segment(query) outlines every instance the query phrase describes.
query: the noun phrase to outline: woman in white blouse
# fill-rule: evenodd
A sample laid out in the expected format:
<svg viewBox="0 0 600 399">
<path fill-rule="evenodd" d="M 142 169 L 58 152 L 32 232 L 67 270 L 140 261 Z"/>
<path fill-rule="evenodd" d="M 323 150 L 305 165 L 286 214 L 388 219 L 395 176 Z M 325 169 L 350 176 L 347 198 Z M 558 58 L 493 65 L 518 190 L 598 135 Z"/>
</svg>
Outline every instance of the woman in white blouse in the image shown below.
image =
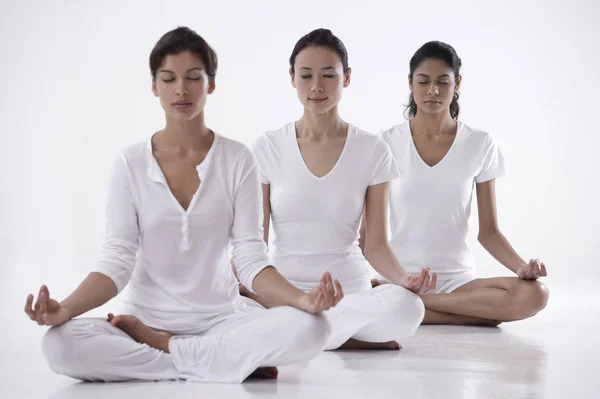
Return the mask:
<svg viewBox="0 0 600 399">
<path fill-rule="evenodd" d="M 28 296 L 25 311 L 38 324 L 51 326 L 43 340 L 43 350 L 52 371 L 82 380 L 101 381 L 185 379 L 195 381 L 240 382 L 254 372 L 263 377 L 276 377 L 276 366 L 310 359 L 324 348 L 330 334 L 329 324 L 321 312 L 337 304 L 343 296 L 342 288 L 326 273 L 307 294 L 293 286 L 269 265 L 262 233 L 262 212 L 259 173 L 249 148 L 209 130 L 204 123 L 204 108 L 207 97 L 215 88 L 216 54 L 203 39 L 189 28 L 178 28 L 164 35 L 150 54 L 153 93 L 159 98 L 166 115 L 166 127 L 146 141 L 127 148 L 115 162 L 110 183 L 106 216 L 106 235 L 100 259 L 95 269 L 68 298 L 60 303 L 51 297 L 47 287 L 43 285 L 34 306 L 32 294 Z M 266 311 L 246 306 L 240 298 L 236 281 L 229 266 L 229 243 L 238 268 L 238 275 L 244 286 L 260 295 L 288 306 Z M 104 304 L 126 287 L 124 314 L 101 319 L 85 318 L 71 319 Z"/>
<path fill-rule="evenodd" d="M 425 268 L 411 277 L 396 259 L 387 243 L 386 220 L 389 182 L 397 177 L 397 170 L 388 147 L 380 138 L 359 129 L 339 118 L 338 106 L 343 90 L 350 82 L 347 52 L 342 42 L 327 29 L 317 29 L 298 40 L 290 59 L 290 77 L 305 111 L 300 120 L 275 131 L 268 132 L 257 140 L 253 148 L 260 168 L 263 187 L 265 241 L 268 241 L 269 225 L 272 220 L 274 235 L 273 261 L 283 276 L 305 292 L 319 280 L 321 274 L 329 270 L 342 285 L 346 296 L 336 308 L 326 312 L 334 330 L 325 349 L 350 348 L 400 349 L 399 340 L 414 333 L 422 321 L 424 310 L 423 303 L 416 293 L 425 294 L 435 286 L 435 275 Z M 369 264 L 397 285 L 371 289 Z M 366 260 L 358 245 L 360 220 L 364 208 L 367 216 Z M 267 308 L 279 305 L 276 301 L 271 301 L 245 293 Z"/>
<path fill-rule="evenodd" d="M 391 246 L 398 258 L 409 271 L 414 272 L 426 266 L 438 273 L 438 286 L 433 294 L 423 297 L 426 309 L 424 324 L 452 324 L 497 325 L 502 322 L 519 320 L 533 316 L 545 307 L 548 299 L 548 289 L 537 279 L 547 275 L 546 266 L 536 258 L 526 261 L 518 255 L 498 227 L 495 194 L 495 179 L 503 175 L 505 171 L 504 159 L 499 146 L 491 135 L 458 120 L 461 59 L 450 45 L 439 42 L 429 42 L 422 46 L 411 58 L 409 80 L 411 94 L 408 108 L 409 120 L 382 133 L 381 137 L 389 144 L 402 178 L 392 182 L 390 204 Z M 467 243 L 469 219 L 474 188 L 476 192 L 479 218 L 479 241 L 488 252 L 517 277 L 476 278 L 473 255 Z M 382 281 L 376 277 L 374 286 Z M 368 219 L 366 235 L 368 239 Z"/>
</svg>

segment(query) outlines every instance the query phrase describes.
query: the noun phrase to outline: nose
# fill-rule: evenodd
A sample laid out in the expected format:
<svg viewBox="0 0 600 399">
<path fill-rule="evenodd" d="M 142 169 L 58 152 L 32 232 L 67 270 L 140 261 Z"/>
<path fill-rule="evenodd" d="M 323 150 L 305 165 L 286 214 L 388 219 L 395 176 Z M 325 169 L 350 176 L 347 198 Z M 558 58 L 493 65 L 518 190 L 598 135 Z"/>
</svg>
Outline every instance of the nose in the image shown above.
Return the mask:
<svg viewBox="0 0 600 399">
<path fill-rule="evenodd" d="M 311 86 L 311 91 L 316 92 L 322 92 L 323 90 L 323 88 L 321 84 L 321 80 L 319 78 L 315 78 L 313 81 L 312 88 Z"/>
<path fill-rule="evenodd" d="M 429 87 L 428 90 L 428 94 L 431 95 L 439 95 L 439 86 L 436 84 L 432 82 Z"/>
<path fill-rule="evenodd" d="M 185 79 L 182 79 L 178 81 L 176 87 L 176 94 L 180 96 L 187 95 L 188 93 L 189 95 L 187 86 L 185 80 Z"/>
</svg>

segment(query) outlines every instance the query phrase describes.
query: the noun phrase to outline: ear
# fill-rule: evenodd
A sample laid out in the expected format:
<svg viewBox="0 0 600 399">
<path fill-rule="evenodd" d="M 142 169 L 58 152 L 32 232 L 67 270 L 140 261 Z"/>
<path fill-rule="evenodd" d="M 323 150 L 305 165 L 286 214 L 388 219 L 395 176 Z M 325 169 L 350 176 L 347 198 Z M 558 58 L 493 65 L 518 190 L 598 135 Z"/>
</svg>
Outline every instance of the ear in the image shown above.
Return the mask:
<svg viewBox="0 0 600 399">
<path fill-rule="evenodd" d="M 295 81 L 295 74 L 291 67 L 289 70 L 289 72 L 292 86 L 295 88 L 296 88 Z"/>
<path fill-rule="evenodd" d="M 207 92 L 208 94 L 212 94 L 214 91 L 216 87 L 216 83 L 214 79 L 211 79 L 209 82 L 209 86 Z"/>
<path fill-rule="evenodd" d="M 158 97 L 157 85 L 156 84 L 156 79 L 153 79 L 152 82 L 152 91 L 155 97 Z"/>
<path fill-rule="evenodd" d="M 462 75 L 459 75 L 457 79 L 456 84 L 455 90 L 457 93 L 460 89 L 462 81 Z"/>
<path fill-rule="evenodd" d="M 348 70 L 344 75 L 344 83 L 343 87 L 347 87 L 349 86 L 351 81 L 351 77 L 352 69 L 350 68 L 348 68 Z"/>
</svg>

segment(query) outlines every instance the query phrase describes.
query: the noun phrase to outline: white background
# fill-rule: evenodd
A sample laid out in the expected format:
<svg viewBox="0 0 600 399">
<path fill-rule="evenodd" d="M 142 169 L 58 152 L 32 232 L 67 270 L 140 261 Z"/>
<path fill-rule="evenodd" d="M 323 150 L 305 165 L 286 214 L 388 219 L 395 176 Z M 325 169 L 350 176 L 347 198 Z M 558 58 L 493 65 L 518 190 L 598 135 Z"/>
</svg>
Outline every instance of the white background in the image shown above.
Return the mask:
<svg viewBox="0 0 600 399">
<path fill-rule="evenodd" d="M 63 299 L 85 275 L 95 260 L 103 238 L 103 216 L 109 163 L 123 147 L 144 139 L 163 127 L 164 117 L 157 99 L 152 96 L 148 54 L 161 35 L 182 24 L 193 28 L 213 46 L 219 57 L 217 88 L 206 109 L 207 125 L 220 133 L 248 144 L 262 133 L 298 118 L 303 111 L 288 78 L 288 59 L 296 40 L 314 28 L 328 27 L 345 42 L 353 72 L 351 85 L 345 91 L 340 110 L 344 119 L 368 131 L 377 132 L 403 121 L 403 108 L 408 96 L 407 77 L 409 59 L 419 46 L 432 39 L 453 44 L 464 63 L 460 119 L 494 135 L 504 150 L 510 173 L 497 182 L 498 210 L 501 229 L 524 258 L 538 257 L 546 262 L 550 276 L 545 280 L 551 291 L 549 311 L 566 312 L 573 303 L 585 307 L 600 280 L 597 250 L 600 227 L 597 154 L 600 144 L 597 119 L 600 96 L 600 4 L 596 1 L 466 1 L 269 1 L 46 1 L 0 1 L 0 83 L 1 95 L 0 298 L 4 307 L 1 333 L 13 339 L 30 339 L 35 347 L 43 331 L 21 312 L 27 295 L 47 283 L 53 296 Z M 480 276 L 509 274 L 477 245 L 473 229 L 473 240 Z M 16 344 L 2 350 L 20 347 Z"/>
</svg>

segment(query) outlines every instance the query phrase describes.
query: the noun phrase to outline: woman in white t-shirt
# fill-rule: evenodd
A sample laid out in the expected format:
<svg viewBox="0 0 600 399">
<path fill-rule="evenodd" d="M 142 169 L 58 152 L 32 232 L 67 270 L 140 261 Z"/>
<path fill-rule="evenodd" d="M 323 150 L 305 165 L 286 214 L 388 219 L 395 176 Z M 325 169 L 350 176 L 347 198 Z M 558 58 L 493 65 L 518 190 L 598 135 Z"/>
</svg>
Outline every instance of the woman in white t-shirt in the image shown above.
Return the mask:
<svg viewBox="0 0 600 399">
<path fill-rule="evenodd" d="M 328 271 L 341 283 L 346 296 L 337 307 L 327 312 L 333 331 L 326 349 L 349 348 L 374 348 L 399 349 L 398 340 L 413 334 L 422 321 L 424 306 L 416 293 L 426 294 L 435 284 L 435 277 L 426 267 L 411 277 L 396 260 L 387 242 L 386 221 L 389 182 L 399 176 L 389 148 L 380 138 L 359 129 L 339 118 L 338 106 L 343 90 L 350 82 L 347 51 L 341 41 L 327 29 L 318 29 L 301 38 L 294 48 L 290 60 L 291 81 L 305 110 L 302 118 L 275 131 L 268 132 L 257 140 L 253 148 L 260 168 L 263 187 L 265 241 L 268 242 L 270 219 L 275 234 L 271 256 L 281 274 L 304 292 L 319 281 L 319 276 Z M 388 286 L 371 289 L 369 263 L 384 276 L 401 286 Z M 360 223 L 364 208 L 367 216 L 366 260 L 358 244 Z M 248 295 L 267 307 L 279 305 Z"/>
<path fill-rule="evenodd" d="M 505 171 L 504 159 L 497 143 L 488 133 L 469 126 L 458 120 L 461 60 L 451 46 L 440 42 L 428 42 L 415 53 L 410 62 L 409 84 L 411 93 L 408 111 L 409 120 L 382 133 L 381 137 L 389 144 L 402 178 L 393 182 L 390 195 L 390 244 L 401 263 L 412 273 L 428 266 L 438 273 L 438 286 L 434 294 L 423 297 L 426 309 L 424 324 L 456 324 L 497 325 L 502 322 L 524 319 L 534 315 L 545 307 L 548 297 L 547 288 L 536 279 L 547 275 L 545 265 L 536 258 L 526 262 L 515 251 L 499 229 L 496 214 L 495 179 L 503 175 Z M 475 279 L 475 268 L 473 256 L 467 242 L 473 188 L 476 188 L 479 219 L 479 241 L 488 252 L 506 267 L 518 276 Z M 376 277 L 374 286 L 380 282 Z"/>
<path fill-rule="evenodd" d="M 248 147 L 210 131 L 204 123 L 204 104 L 215 88 L 216 54 L 200 36 L 190 29 L 182 27 L 166 33 L 157 43 L 150 56 L 153 90 L 165 111 L 166 127 L 145 141 L 127 148 L 115 162 L 109 186 L 106 216 L 106 235 L 100 258 L 94 270 L 68 298 L 61 302 L 52 299 L 46 286 L 42 286 L 34 307 L 32 294 L 28 296 L 25 311 L 37 324 L 52 326 L 43 338 L 43 352 L 52 370 L 74 378 L 91 381 L 156 380 L 182 379 L 207 382 L 240 382 L 253 373 L 258 376 L 276 378 L 277 366 L 310 359 L 323 350 L 330 334 L 330 325 L 321 312 L 337 304 L 344 293 L 327 274 L 307 294 L 289 283 L 270 265 L 263 240 L 261 190 L 258 168 Z M 245 286 L 259 294 L 289 306 L 266 310 L 247 306 L 239 295 L 237 283 L 229 265 L 229 244 L 238 267 L 238 276 Z M 126 287 L 125 314 L 100 319 L 90 318 L 71 319 L 104 304 Z"/>
</svg>

